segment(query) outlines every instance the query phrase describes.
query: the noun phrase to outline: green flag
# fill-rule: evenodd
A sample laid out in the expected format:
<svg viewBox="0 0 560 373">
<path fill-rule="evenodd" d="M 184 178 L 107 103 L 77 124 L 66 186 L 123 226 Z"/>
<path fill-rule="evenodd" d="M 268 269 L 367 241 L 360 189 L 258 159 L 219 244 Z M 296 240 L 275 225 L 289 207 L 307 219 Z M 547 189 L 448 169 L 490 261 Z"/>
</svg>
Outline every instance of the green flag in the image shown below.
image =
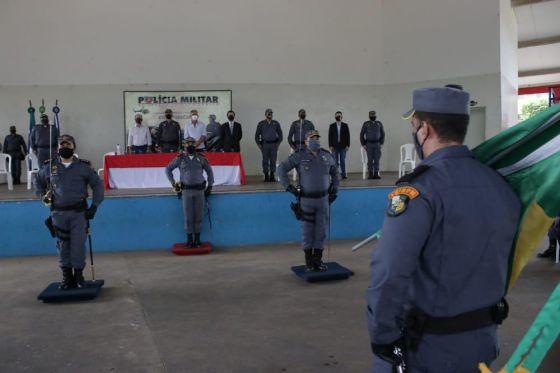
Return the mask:
<svg viewBox="0 0 560 373">
<path fill-rule="evenodd" d="M 523 268 L 534 255 L 535 251 L 550 227 L 554 219 L 560 212 L 560 105 L 554 105 L 548 109 L 500 133 L 474 149 L 474 153 L 479 160 L 497 170 L 506 180 L 517 194 L 522 203 L 521 217 L 518 230 L 512 251 L 510 255 L 508 283 L 510 288 L 519 276 Z"/>
</svg>

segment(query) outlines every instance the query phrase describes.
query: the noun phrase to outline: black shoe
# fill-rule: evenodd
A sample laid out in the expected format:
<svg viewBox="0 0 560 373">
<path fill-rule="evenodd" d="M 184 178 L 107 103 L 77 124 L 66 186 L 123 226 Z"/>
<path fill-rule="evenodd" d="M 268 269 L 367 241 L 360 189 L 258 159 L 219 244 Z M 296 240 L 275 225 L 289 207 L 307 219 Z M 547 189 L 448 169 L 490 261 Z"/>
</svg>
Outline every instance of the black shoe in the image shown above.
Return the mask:
<svg viewBox="0 0 560 373">
<path fill-rule="evenodd" d="M 322 260 L 322 256 L 323 250 L 321 249 L 313 249 L 312 252 L 313 271 L 317 272 L 321 272 L 327 270 L 327 266 L 326 265 Z"/>
<path fill-rule="evenodd" d="M 194 247 L 197 248 L 201 246 L 200 235 L 200 233 L 195 233 L 194 238 Z"/>
<path fill-rule="evenodd" d="M 555 257 L 555 252 L 556 248 L 550 247 L 548 249 L 543 252 L 538 254 L 537 256 L 540 258 L 553 258 L 554 255 Z"/>
<path fill-rule="evenodd" d="M 61 290 L 66 290 L 71 289 L 76 287 L 76 285 L 72 270 L 72 268 L 68 267 L 61 267 L 63 276 L 59 288 Z"/>
<path fill-rule="evenodd" d="M 269 179 L 269 182 L 276 182 L 276 180 L 274 172 L 271 172 Z"/>
<path fill-rule="evenodd" d="M 186 245 L 185 243 L 186 248 L 192 248 L 194 247 L 193 234 L 187 234 L 187 240 Z"/>
<path fill-rule="evenodd" d="M 342 179 L 347 179 L 347 176 L 346 175 L 342 175 Z"/>
<path fill-rule="evenodd" d="M 374 179 L 381 179 L 380 174 L 379 176 L 379 172 L 375 172 L 373 178 Z"/>
<path fill-rule="evenodd" d="M 306 271 L 310 272 L 314 270 L 313 263 L 313 257 L 311 248 L 306 250 L 304 250 L 305 258 L 305 263 Z"/>
<path fill-rule="evenodd" d="M 264 181 L 265 182 L 269 182 L 270 180 L 269 174 L 268 173 L 264 173 L 265 176 Z"/>
<path fill-rule="evenodd" d="M 74 279 L 77 287 L 80 288 L 84 288 L 85 286 L 85 280 L 83 276 L 83 269 L 74 269 Z"/>
<path fill-rule="evenodd" d="M 369 180 L 374 179 L 374 175 L 373 172 L 369 172 L 368 177 Z"/>
</svg>

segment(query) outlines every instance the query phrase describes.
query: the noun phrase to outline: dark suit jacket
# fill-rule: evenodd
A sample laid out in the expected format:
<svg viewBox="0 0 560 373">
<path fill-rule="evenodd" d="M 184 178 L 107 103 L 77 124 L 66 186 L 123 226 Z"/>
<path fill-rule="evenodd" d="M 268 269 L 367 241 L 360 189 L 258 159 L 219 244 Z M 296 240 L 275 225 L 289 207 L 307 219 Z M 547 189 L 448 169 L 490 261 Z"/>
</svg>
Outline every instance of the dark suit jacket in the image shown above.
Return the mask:
<svg viewBox="0 0 560 373">
<path fill-rule="evenodd" d="M 340 139 L 338 139 L 338 134 L 336 122 L 329 125 L 329 132 L 328 139 L 329 147 L 350 147 L 350 136 L 349 129 L 347 123 L 341 122 Z"/>
<path fill-rule="evenodd" d="M 225 152 L 240 152 L 240 141 L 242 138 L 242 128 L 240 123 L 234 121 L 233 133 L 230 131 L 229 122 L 226 122 L 221 125 L 221 137 L 222 147 Z"/>
</svg>

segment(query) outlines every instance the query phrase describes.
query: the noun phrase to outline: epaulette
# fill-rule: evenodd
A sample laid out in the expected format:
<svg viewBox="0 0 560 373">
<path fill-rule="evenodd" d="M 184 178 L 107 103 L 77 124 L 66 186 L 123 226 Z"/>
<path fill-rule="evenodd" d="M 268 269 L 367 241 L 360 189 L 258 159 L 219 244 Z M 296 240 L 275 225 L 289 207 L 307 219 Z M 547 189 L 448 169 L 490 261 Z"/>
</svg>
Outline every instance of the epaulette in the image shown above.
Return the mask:
<svg viewBox="0 0 560 373">
<path fill-rule="evenodd" d="M 80 162 L 84 163 L 89 166 L 91 166 L 91 162 L 88 160 L 83 159 L 79 159 Z"/>
<path fill-rule="evenodd" d="M 405 182 L 409 183 L 410 182 L 420 175 L 427 171 L 430 167 L 431 166 L 425 165 L 419 165 L 410 173 L 404 175 L 400 178 L 397 180 L 396 185 Z"/>
</svg>

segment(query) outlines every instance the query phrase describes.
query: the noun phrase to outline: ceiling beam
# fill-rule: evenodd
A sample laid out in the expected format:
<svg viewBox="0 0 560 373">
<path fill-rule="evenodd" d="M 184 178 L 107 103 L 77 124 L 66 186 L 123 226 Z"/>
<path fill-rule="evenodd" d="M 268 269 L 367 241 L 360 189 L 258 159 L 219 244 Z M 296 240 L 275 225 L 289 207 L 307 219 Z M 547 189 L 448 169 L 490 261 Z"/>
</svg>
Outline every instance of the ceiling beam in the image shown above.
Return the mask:
<svg viewBox="0 0 560 373">
<path fill-rule="evenodd" d="M 519 7 L 521 6 L 534 4 L 546 2 L 550 1 L 554 1 L 552 0 L 511 0 L 511 3 L 513 7 Z"/>
<path fill-rule="evenodd" d="M 519 41 L 518 44 L 518 48 L 524 48 L 540 46 L 553 44 L 560 43 L 560 35 L 555 35 L 557 36 L 553 36 L 536 39 L 523 41 Z"/>
<path fill-rule="evenodd" d="M 519 77 L 527 77 L 543 75 L 556 74 L 560 74 L 560 67 L 553 67 L 555 68 L 540 69 L 523 71 L 519 71 L 518 74 Z"/>
</svg>

